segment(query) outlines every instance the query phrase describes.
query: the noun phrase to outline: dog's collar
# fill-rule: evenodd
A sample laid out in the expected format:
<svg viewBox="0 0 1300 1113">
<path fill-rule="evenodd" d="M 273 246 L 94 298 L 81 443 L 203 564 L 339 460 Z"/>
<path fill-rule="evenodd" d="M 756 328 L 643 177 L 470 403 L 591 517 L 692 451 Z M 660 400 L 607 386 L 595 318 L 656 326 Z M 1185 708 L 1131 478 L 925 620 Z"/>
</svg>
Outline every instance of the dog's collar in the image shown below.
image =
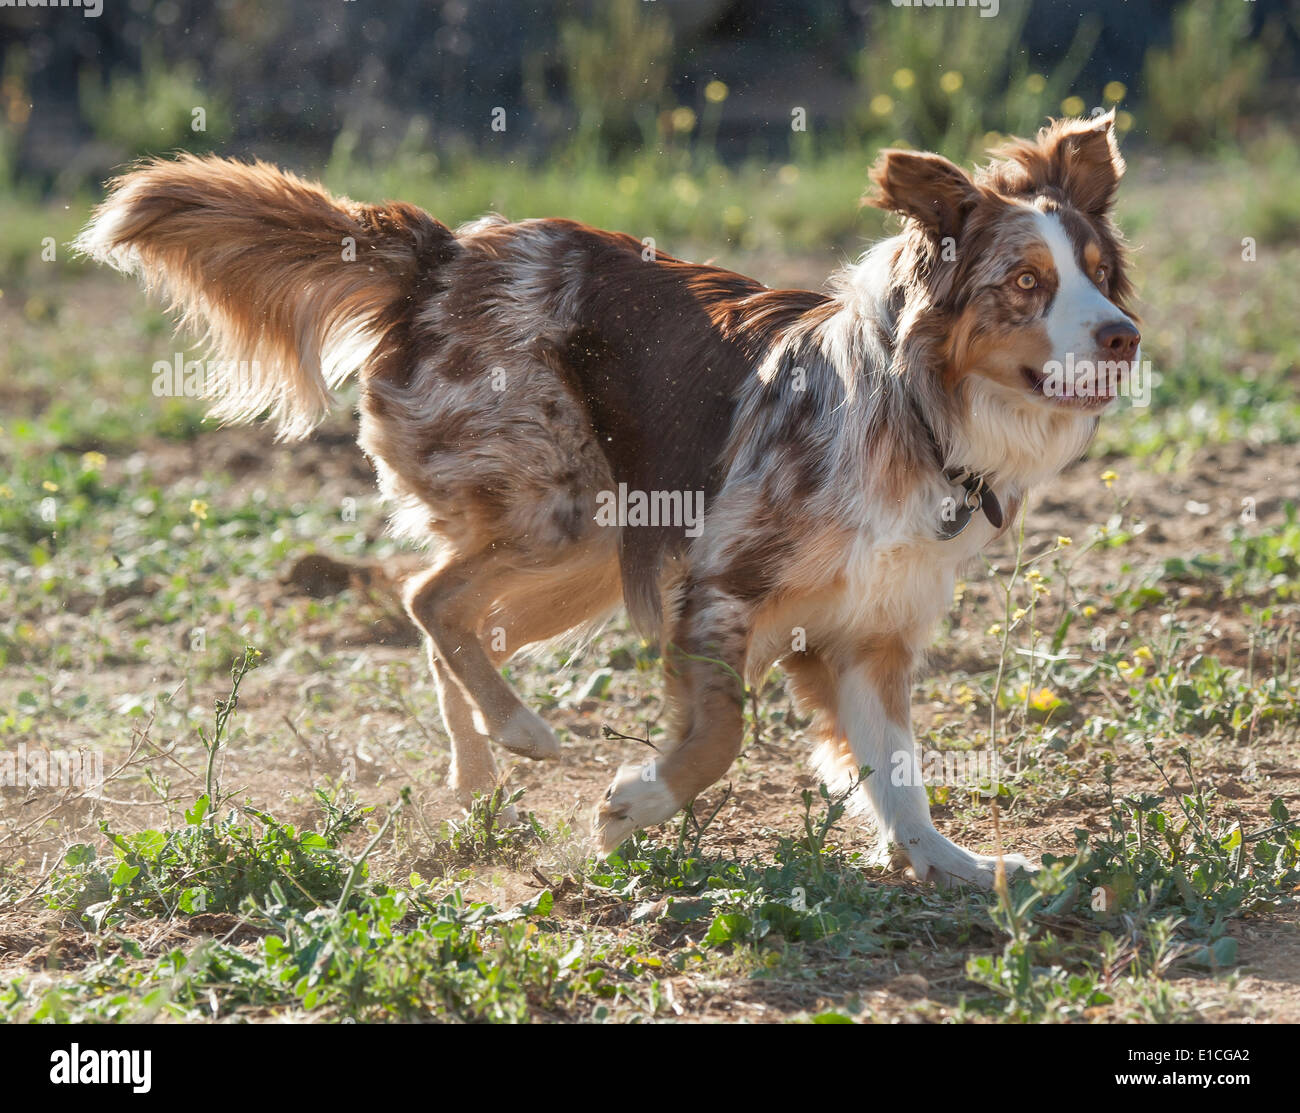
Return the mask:
<svg viewBox="0 0 1300 1113">
<path fill-rule="evenodd" d="M 943 449 L 932 427 L 918 411 L 918 418 L 929 439 L 938 466 L 947 480 L 963 488 L 963 496 L 958 499 L 947 498 L 943 500 L 936 532 L 940 540 L 951 540 L 961 534 L 969 524 L 975 510 L 981 510 L 994 529 L 1000 530 L 1005 522 L 1000 502 L 988 483 L 986 475 L 961 466 L 945 468 Z"/>
<path fill-rule="evenodd" d="M 999 501 L 983 474 L 974 473 L 965 468 L 957 467 L 944 470 L 945 478 L 963 488 L 964 494 L 954 508 L 946 498 L 942 507 L 937 533 L 940 540 L 950 540 L 961 534 L 969 523 L 975 510 L 980 508 L 994 528 L 1000 530 L 1004 522 L 1003 512 Z"/>
</svg>

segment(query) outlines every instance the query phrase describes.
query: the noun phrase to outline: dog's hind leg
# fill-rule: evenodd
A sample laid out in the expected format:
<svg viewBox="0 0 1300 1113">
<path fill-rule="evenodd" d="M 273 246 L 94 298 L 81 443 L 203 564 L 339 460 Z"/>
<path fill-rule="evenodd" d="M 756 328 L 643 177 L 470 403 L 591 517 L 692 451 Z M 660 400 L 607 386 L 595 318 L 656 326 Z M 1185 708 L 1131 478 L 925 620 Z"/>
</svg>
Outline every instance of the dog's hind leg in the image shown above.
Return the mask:
<svg viewBox="0 0 1300 1113">
<path fill-rule="evenodd" d="M 477 792 L 490 792 L 498 779 L 487 737 L 524 756 L 554 756 L 525 749 L 511 732 L 520 712 L 536 721 L 553 743 L 554 735 L 521 702 L 497 670 L 506 660 L 531 644 L 556 637 L 612 613 L 621 602 L 621 584 L 612 539 L 560 551 L 549 565 L 522 567 L 507 557 L 474 559 L 439 569 L 416 582 L 407 599 L 412 615 L 428 635 L 430 656 L 446 727 L 453 744 L 452 786 L 463 805 Z M 529 742 L 536 736 L 527 734 L 522 741 Z"/>
<path fill-rule="evenodd" d="M 498 671 L 479 637 L 480 618 L 490 609 L 498 594 L 499 580 L 515 571 L 506 555 L 500 552 L 454 560 L 412 581 L 406 597 L 409 614 L 429 638 L 430 650 L 468 700 L 475 728 L 512 752 L 534 759 L 555 758 L 559 753 L 559 744 L 550 728 L 522 703 Z"/>
<path fill-rule="evenodd" d="M 429 651 L 430 665 L 438 695 L 442 719 L 451 744 L 451 763 L 448 781 L 458 803 L 468 810 L 476 795 L 490 796 L 498 784 L 499 775 L 487 736 L 481 733 L 474 723 L 472 707 L 448 668 L 438 657 L 430 642 Z"/>
</svg>

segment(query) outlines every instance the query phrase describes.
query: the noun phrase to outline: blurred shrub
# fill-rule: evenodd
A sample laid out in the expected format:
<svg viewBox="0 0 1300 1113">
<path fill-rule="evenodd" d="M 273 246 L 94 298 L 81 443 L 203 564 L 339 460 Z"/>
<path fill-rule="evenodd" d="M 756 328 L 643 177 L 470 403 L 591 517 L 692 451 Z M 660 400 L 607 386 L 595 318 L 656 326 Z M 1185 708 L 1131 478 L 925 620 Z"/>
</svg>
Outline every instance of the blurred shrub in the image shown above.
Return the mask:
<svg viewBox="0 0 1300 1113">
<path fill-rule="evenodd" d="M 968 11 L 945 13 L 950 18 L 935 18 L 932 10 L 879 5 L 869 25 L 866 45 L 858 55 L 856 69 L 863 98 L 853 121 L 861 135 L 941 152 L 959 160 L 979 153 L 989 143 L 990 135 L 1030 135 L 1051 115 L 1075 115 L 1085 111 L 1084 101 L 1067 95 L 1096 46 L 1101 22 L 1092 14 L 1080 20 L 1074 38 L 1058 65 L 1049 74 L 1031 73 L 1021 39 L 1029 5 L 1004 6 L 996 19 L 983 19 Z"/>
<path fill-rule="evenodd" d="M 1300 147 L 1294 135 L 1282 126 L 1274 126 L 1257 140 L 1249 144 L 1243 153 L 1251 171 L 1243 176 L 1246 183 L 1241 229 L 1262 244 L 1276 244 L 1300 238 L 1300 190 L 1295 186 L 1300 179 Z"/>
<path fill-rule="evenodd" d="M 1251 5 L 1220 0 L 1189 0 L 1175 13 L 1173 39 L 1169 48 L 1153 47 L 1148 51 L 1144 70 L 1147 120 L 1151 136 L 1155 141 L 1181 143 L 1195 150 L 1233 139 L 1243 111 L 1248 110 L 1260 95 L 1280 29 L 1271 22 L 1257 38 L 1251 39 Z"/>
<path fill-rule="evenodd" d="M 81 110 L 99 139 L 121 149 L 126 158 L 161 153 L 177 149 L 206 150 L 225 140 L 230 130 L 229 113 L 221 100 L 200 88 L 197 65 L 188 59 L 169 67 L 158 50 L 145 50 L 140 74 L 115 72 L 105 86 L 95 72 L 83 73 L 79 91 Z"/>
<path fill-rule="evenodd" d="M 662 101 L 673 45 L 671 25 L 662 14 L 642 0 L 609 0 L 597 8 L 598 14 L 586 20 L 568 19 L 560 26 L 558 48 L 566 79 L 568 93 L 578 116 L 576 142 L 580 151 L 618 154 L 636 145 L 653 143 L 655 120 Z"/>
</svg>

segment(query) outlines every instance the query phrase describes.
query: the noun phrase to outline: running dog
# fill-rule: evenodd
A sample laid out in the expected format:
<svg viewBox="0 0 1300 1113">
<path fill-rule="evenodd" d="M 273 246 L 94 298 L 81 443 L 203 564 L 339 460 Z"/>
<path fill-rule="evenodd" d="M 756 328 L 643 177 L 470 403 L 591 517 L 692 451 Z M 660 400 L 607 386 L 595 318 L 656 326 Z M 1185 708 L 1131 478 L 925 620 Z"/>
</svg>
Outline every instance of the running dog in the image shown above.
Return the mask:
<svg viewBox="0 0 1300 1113">
<path fill-rule="evenodd" d="M 1139 345 L 1122 240 L 1110 216 L 1123 168 L 1110 115 L 1052 122 L 1033 140 L 1012 141 L 973 174 L 934 154 L 885 149 L 871 171 L 872 203 L 902 216 L 902 230 L 832 277 L 825 292 L 772 289 L 736 273 L 658 253 L 638 239 L 558 218 L 510 222 L 495 214 L 453 230 L 409 203 L 357 204 L 266 164 L 189 156 L 148 162 L 119 178 L 77 243 L 82 252 L 163 288 L 186 323 L 202 327 L 231 373 L 215 389 L 213 416 L 235 422 L 269 413 L 286 439 L 306 436 L 327 409 L 331 387 L 360 376 L 360 444 L 374 465 L 396 531 L 429 547 L 431 566 L 408 584 L 407 609 L 423 632 L 452 752 L 450 783 L 463 804 L 497 783 L 492 744 L 531 759 L 559 757 L 557 736 L 510 688 L 499 667 L 520 649 L 595 627 L 625 606 L 639 631 L 662 640 L 670 742 L 650 764 L 623 766 L 594 812 L 594 838 L 607 853 L 636 830 L 666 821 L 725 773 L 742 747 L 744 687 L 780 664 L 812 725 L 820 774 L 840 785 L 871 768 L 854 795 L 876 818 L 882 858 L 936 883 L 992 886 L 996 860 L 961 849 L 934 829 L 920 775 L 890 775 L 916 765 L 909 710 L 911 675 L 937 621 L 951 603 L 956 571 L 1011 524 L 1030 488 L 1050 480 L 1087 448 L 1115 389 L 1077 391 L 1051 370 L 1078 362 L 1133 364 Z"/>
</svg>

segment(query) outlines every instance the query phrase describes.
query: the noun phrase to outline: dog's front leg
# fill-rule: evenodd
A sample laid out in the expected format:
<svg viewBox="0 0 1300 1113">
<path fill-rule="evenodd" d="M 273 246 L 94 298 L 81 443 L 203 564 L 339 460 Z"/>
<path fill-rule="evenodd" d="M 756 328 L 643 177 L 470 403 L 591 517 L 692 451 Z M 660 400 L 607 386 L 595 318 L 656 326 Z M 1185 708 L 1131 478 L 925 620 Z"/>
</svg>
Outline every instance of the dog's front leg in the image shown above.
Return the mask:
<svg viewBox="0 0 1300 1113">
<path fill-rule="evenodd" d="M 945 887 L 963 883 L 992 888 L 997 859 L 968 852 L 941 835 L 933 826 L 910 723 L 911 672 L 914 653 L 901 639 L 874 640 L 840 676 L 838 686 L 838 718 L 856 764 L 872 769 L 862 786 L 878 821 L 882 856 L 897 865 L 909 864 L 918 880 L 930 881 Z M 1033 871 L 1031 864 L 1021 856 L 1005 855 L 1004 861 L 1008 876 L 1018 869 Z"/>
<path fill-rule="evenodd" d="M 644 765 L 623 765 L 594 814 L 593 833 L 602 852 L 608 854 L 635 830 L 665 821 L 720 778 L 738 755 L 743 738 L 744 685 L 742 679 L 749 629 L 749 610 L 745 605 L 722 592 L 696 585 L 686 591 L 683 607 L 666 640 L 665 670 L 670 717 L 671 748 Z"/>
</svg>

